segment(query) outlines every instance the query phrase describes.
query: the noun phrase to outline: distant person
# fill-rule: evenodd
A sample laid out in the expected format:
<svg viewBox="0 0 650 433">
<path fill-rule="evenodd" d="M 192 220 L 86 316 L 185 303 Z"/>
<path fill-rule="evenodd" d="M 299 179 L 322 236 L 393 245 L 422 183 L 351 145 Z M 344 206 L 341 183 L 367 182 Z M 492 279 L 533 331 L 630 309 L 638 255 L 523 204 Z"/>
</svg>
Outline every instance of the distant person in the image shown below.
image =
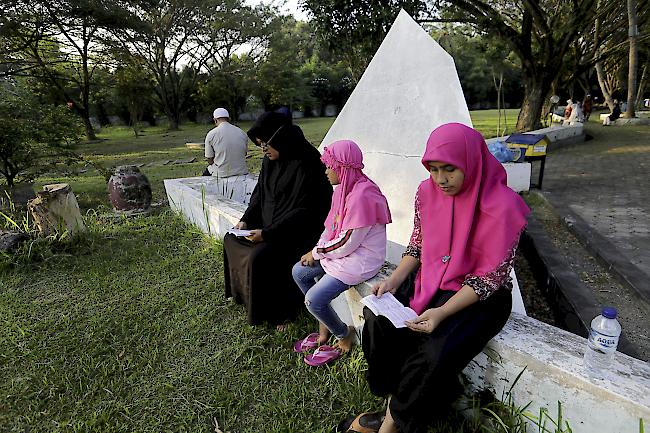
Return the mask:
<svg viewBox="0 0 650 433">
<path fill-rule="evenodd" d="M 584 118 L 581 105 L 581 101 L 573 104 L 571 112 L 569 118 L 565 120 L 564 124 L 572 126 L 578 124 L 584 122 Z"/>
<path fill-rule="evenodd" d="M 593 103 L 592 98 L 590 94 L 587 94 L 584 99 L 582 103 L 582 108 L 585 122 L 587 122 L 588 121 L 593 107 Z"/>
<path fill-rule="evenodd" d="M 573 106 L 573 101 L 570 99 L 566 100 L 567 104 L 564 111 L 564 121 L 567 122 L 571 114 Z"/>
<path fill-rule="evenodd" d="M 209 131 L 205 139 L 205 155 L 208 165 L 203 174 L 205 176 L 212 176 L 223 178 L 248 174 L 248 170 L 245 158 L 247 149 L 248 137 L 240 128 L 231 124 L 228 111 L 224 108 L 217 108 L 213 113 L 213 120 L 216 127 Z"/>
<path fill-rule="evenodd" d="M 607 126 L 611 125 L 611 123 L 616 121 L 621 115 L 621 108 L 620 108 L 618 100 L 614 100 L 614 107 L 611 114 L 605 118 L 603 122 L 603 126 Z"/>
<path fill-rule="evenodd" d="M 342 352 L 347 352 L 351 349 L 355 335 L 355 328 L 344 323 L 329 304 L 351 286 L 356 285 L 375 276 L 384 264 L 386 253 L 386 225 L 392 221 L 387 201 L 377 185 L 363 173 L 363 154 L 358 145 L 350 140 L 339 140 L 326 147 L 321 158 L 327 168 L 325 172 L 330 183 L 336 187 L 328 215 L 319 242 L 295 264 L 292 271 L 295 282 L 305 295 L 305 304 L 308 310 L 319 322 L 319 332 L 310 334 L 294 344 L 294 352 L 303 352 L 316 347 L 315 353 L 305 356 L 304 361 L 310 366 L 321 366 L 339 357 Z M 332 333 L 338 340 L 334 347 L 325 345 Z"/>
<path fill-rule="evenodd" d="M 246 305 L 248 324 L 256 325 L 266 322 L 282 330 L 286 321 L 293 319 L 302 306 L 304 297 L 292 278 L 292 267 L 306 251 L 313 247 L 318 240 L 331 204 L 332 188 L 325 174 L 325 166 L 320 159 L 320 153 L 305 138 L 300 128 L 292 123 L 290 118 L 278 113 L 268 112 L 261 115 L 248 132 L 249 138 L 263 150 L 264 156 L 259 177 L 248 206 L 236 228 L 251 231 L 248 236 L 243 237 L 227 234 L 223 240 L 225 293 L 227 298 L 233 297 L 236 302 Z"/>
</svg>

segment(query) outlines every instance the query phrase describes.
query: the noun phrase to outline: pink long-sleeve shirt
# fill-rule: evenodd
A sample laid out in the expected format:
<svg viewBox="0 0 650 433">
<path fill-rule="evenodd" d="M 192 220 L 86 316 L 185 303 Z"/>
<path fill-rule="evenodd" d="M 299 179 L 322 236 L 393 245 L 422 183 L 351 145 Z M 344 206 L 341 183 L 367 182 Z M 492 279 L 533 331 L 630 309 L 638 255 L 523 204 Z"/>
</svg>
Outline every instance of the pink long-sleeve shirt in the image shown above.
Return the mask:
<svg viewBox="0 0 650 433">
<path fill-rule="evenodd" d="M 338 237 L 329 241 L 323 240 L 324 231 L 319 241 L 312 251 L 313 258 L 319 261 L 326 273 L 349 285 L 356 285 L 376 275 L 384 263 L 386 255 L 386 227 L 383 223 L 370 226 L 342 231 Z"/>
</svg>

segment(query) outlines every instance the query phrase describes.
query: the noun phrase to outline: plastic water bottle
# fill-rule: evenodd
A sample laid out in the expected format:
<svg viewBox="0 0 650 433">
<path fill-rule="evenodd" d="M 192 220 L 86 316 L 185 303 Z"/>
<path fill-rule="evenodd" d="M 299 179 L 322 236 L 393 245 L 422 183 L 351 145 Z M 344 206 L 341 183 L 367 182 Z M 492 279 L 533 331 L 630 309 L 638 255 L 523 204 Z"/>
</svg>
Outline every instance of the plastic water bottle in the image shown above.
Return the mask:
<svg viewBox="0 0 650 433">
<path fill-rule="evenodd" d="M 601 378 L 605 377 L 612 363 L 621 332 L 621 325 L 616 319 L 617 313 L 616 309 L 611 307 L 604 307 L 600 315 L 594 318 L 591 323 L 591 327 L 584 357 L 584 362 L 587 373 L 590 377 Z"/>
</svg>

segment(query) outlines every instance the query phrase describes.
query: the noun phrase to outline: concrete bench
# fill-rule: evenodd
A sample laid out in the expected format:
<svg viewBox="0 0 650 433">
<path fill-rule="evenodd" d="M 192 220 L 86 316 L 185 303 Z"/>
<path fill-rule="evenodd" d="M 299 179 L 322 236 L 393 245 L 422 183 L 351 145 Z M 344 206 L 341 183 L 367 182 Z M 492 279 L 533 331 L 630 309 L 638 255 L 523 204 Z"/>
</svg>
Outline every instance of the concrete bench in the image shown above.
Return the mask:
<svg viewBox="0 0 650 433">
<path fill-rule="evenodd" d="M 650 366 L 646 363 L 617 352 L 610 379 L 602 381 L 591 381 L 585 372 L 582 362 L 586 339 L 543 323 L 514 311 L 505 327 L 488 345 L 485 351 L 474 359 L 464 372 L 468 379 L 469 390 L 490 389 L 497 397 L 502 396 L 520 372 L 525 369 L 513 392 L 515 404 L 522 405 L 532 402 L 528 410 L 533 414 L 539 413 L 539 407 L 546 407 L 553 414 L 559 400 L 562 404 L 564 416 L 570 423 L 573 432 L 580 433 L 609 432 L 623 432 L 638 433 L 639 418 L 645 419 L 646 426 L 650 423 Z M 218 192 L 224 189 L 218 178 L 203 177 L 201 178 L 169 179 L 164 181 L 171 208 L 209 235 L 222 238 L 227 230 L 239 221 L 247 204 L 224 198 Z M 369 293 L 375 282 L 386 277 L 390 273 L 392 265 L 387 264 L 377 276 L 344 292 L 334 302 L 334 307 L 345 321 L 359 328 L 363 325 L 361 298 Z M 253 177 L 243 182 L 250 185 L 241 188 L 244 198 L 252 189 Z"/>
</svg>

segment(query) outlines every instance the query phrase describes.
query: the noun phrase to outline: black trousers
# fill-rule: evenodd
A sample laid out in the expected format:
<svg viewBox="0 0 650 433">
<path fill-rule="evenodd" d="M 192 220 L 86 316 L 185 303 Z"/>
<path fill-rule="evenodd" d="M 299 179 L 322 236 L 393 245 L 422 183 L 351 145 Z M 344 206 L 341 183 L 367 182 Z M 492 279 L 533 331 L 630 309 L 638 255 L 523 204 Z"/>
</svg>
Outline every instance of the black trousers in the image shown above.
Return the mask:
<svg viewBox="0 0 650 433">
<path fill-rule="evenodd" d="M 396 329 L 384 316 L 375 316 L 368 308 L 364 308 L 365 324 L 363 330 L 362 348 L 368 363 L 367 379 L 371 390 L 377 396 L 391 396 L 390 411 L 401 433 L 426 433 L 428 427 L 459 395 L 462 390 L 458 380 L 459 374 L 469 363 L 504 326 L 510 314 L 512 302 L 511 293 L 507 288 L 500 288 L 487 299 L 476 303 L 458 312 L 444 321 L 430 334 L 418 333 L 407 328 Z M 428 308 L 441 306 L 451 298 L 456 292 L 438 290 Z"/>
<path fill-rule="evenodd" d="M 236 302 L 246 306 L 248 324 L 257 325 L 267 322 L 273 325 L 281 324 L 288 320 L 292 320 L 304 306 L 304 296 L 293 280 L 291 269 L 300 257 L 299 249 L 288 242 L 282 244 L 265 242 L 254 244 L 243 238 L 237 237 L 228 233 L 224 238 L 224 285 L 226 298 L 233 297 Z"/>
</svg>

